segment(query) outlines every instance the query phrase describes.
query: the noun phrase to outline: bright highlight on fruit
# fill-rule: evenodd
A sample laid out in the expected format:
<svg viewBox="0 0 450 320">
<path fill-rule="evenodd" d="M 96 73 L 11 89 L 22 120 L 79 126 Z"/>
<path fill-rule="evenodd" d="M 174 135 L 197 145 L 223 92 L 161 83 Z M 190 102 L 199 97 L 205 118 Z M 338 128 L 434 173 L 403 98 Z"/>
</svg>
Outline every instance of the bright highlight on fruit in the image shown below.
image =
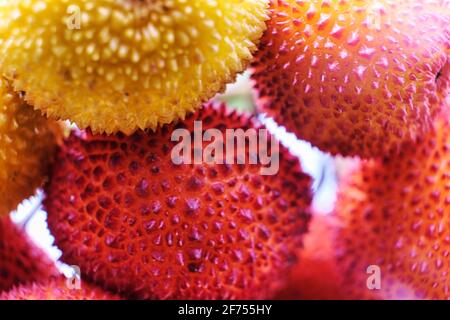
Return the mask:
<svg viewBox="0 0 450 320">
<path fill-rule="evenodd" d="M 118 296 L 105 291 L 90 284 L 83 282 L 80 289 L 71 289 L 68 287 L 64 278 L 55 277 L 45 281 L 16 287 L 8 292 L 0 293 L 0 300 L 121 300 Z"/>
<path fill-rule="evenodd" d="M 200 107 L 202 103 L 225 89 L 225 85 L 233 81 L 238 73 L 245 69 L 265 28 L 268 0 L 233 0 L 221 1 L 199 0 L 156 0 L 136 1 L 132 0 L 58 1 L 19 0 L 0 2 L 0 59 L 1 71 L 13 82 L 15 90 L 24 92 L 26 101 L 53 118 L 73 121 L 81 128 L 89 127 L 96 133 L 111 133 L 119 131 L 129 134 L 138 129 L 155 128 L 159 125 L 170 123 L 177 119 L 184 119 L 186 114 Z"/>
<path fill-rule="evenodd" d="M 382 156 L 391 151 L 396 151 L 404 140 L 414 140 L 428 131 L 434 118 L 440 111 L 443 99 L 450 94 L 450 58 L 448 49 L 450 45 L 450 13 L 447 1 L 431 0 L 323 0 L 271 0 L 271 19 L 261 42 L 253 74 L 260 97 L 260 111 L 265 112 L 298 136 L 313 143 L 324 151 L 345 156 L 359 155 L 364 158 Z"/>
<path fill-rule="evenodd" d="M 450 212 L 450 124 L 444 121 L 439 121 L 431 133 L 420 139 L 417 145 L 410 144 L 405 146 L 399 155 L 382 160 L 363 163 L 341 191 L 337 209 L 343 225 L 337 237 L 337 250 L 341 253 L 340 266 L 346 278 L 344 283 L 353 284 L 343 287 L 352 297 L 391 299 L 450 299 L 450 279 L 448 268 L 450 261 L 448 247 L 450 240 L 449 232 Z M 369 290 L 367 284 L 370 274 L 366 272 L 370 265 L 379 267 L 381 274 L 381 290 Z"/>
<path fill-rule="evenodd" d="M 59 274 L 52 261 L 38 248 L 34 245 L 24 232 L 14 225 L 8 216 L 0 217 L 0 292 L 9 290 L 14 286 L 39 281 L 43 281 L 50 277 Z"/>
<path fill-rule="evenodd" d="M 63 252 L 63 261 L 80 266 L 84 277 L 111 290 L 129 297 L 144 299 L 256 299 L 271 298 L 283 283 L 286 272 L 296 259 L 296 254 L 307 228 L 311 198 L 311 179 L 301 169 L 298 159 L 291 157 L 285 149 L 280 150 L 280 169 L 277 175 L 260 175 L 261 165 L 174 164 L 170 154 L 176 143 L 170 140 L 175 128 L 186 128 L 192 133 L 195 121 L 202 121 L 204 131 L 214 127 L 223 133 L 227 129 L 249 129 L 261 126 L 253 118 L 228 112 L 224 106 L 216 107 L 209 105 L 177 125 L 166 126 L 154 133 L 139 131 L 128 137 L 121 134 L 109 136 L 103 135 L 97 136 L 87 132 L 74 132 L 59 150 L 51 178 L 46 188 L 45 208 L 48 212 L 49 225 L 58 246 Z M 194 145 L 187 151 L 194 154 Z"/>
<path fill-rule="evenodd" d="M 46 119 L 39 112 L 35 111 L 23 101 L 20 95 L 14 93 L 8 83 L 0 77 L 0 215 L 6 214 L 15 209 L 20 202 L 33 194 L 42 184 L 50 166 L 56 146 L 56 142 L 60 134 L 61 129 L 57 123 Z"/>
</svg>

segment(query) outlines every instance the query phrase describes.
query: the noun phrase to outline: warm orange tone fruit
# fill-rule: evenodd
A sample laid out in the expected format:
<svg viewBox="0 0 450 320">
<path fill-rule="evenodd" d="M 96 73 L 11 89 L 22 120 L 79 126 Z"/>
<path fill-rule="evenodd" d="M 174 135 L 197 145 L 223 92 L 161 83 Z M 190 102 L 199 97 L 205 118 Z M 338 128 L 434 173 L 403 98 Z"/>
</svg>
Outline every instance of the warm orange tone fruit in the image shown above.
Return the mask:
<svg viewBox="0 0 450 320">
<path fill-rule="evenodd" d="M 155 128 L 159 125 L 170 123 L 201 107 L 201 104 L 225 89 L 226 84 L 234 81 L 237 74 L 245 70 L 266 27 L 268 0 L 85 0 L 17 0 L 13 1 L 0 1 L 0 71 L 13 81 L 16 91 L 23 91 L 28 102 L 49 116 L 74 122 L 81 128 L 90 127 L 93 132 L 110 133 L 120 131 L 129 134 L 138 129 Z"/>
<path fill-rule="evenodd" d="M 336 209 L 343 225 L 338 235 L 337 250 L 340 254 L 340 265 L 348 285 L 344 287 L 352 296 L 357 295 L 363 298 L 399 299 L 404 298 L 449 299 L 450 295 L 450 233 L 450 124 L 440 120 L 433 130 L 416 144 L 405 145 L 399 155 L 377 161 L 362 163 L 360 168 L 345 185 L 340 194 L 340 198 Z M 366 270 L 369 265 L 378 265 L 381 269 L 382 287 L 380 291 L 369 291 L 366 286 L 367 276 Z"/>
<path fill-rule="evenodd" d="M 82 282 L 81 289 L 69 289 L 64 278 L 54 278 L 43 282 L 20 286 L 13 289 L 0 295 L 0 300 L 119 300 L 120 298 L 116 295 L 107 292 L 94 286 L 84 282 Z"/>
<path fill-rule="evenodd" d="M 281 289 L 276 299 L 289 300 L 323 300 L 350 299 L 342 294 L 342 277 L 337 267 L 335 244 L 336 231 L 338 230 L 338 220 L 333 216 L 328 216 L 314 215 L 310 224 L 308 233 L 304 239 L 304 249 L 299 252 L 300 257 L 299 262 L 296 267 L 292 270 L 287 286 Z"/>
<path fill-rule="evenodd" d="M 309 141 L 323 150 L 332 154 L 357 155 L 364 157 L 382 156 L 389 151 L 397 150 L 403 141 L 413 141 L 428 131 L 433 120 L 439 111 L 442 101 L 450 92 L 450 7 L 447 0 L 271 0 L 271 19 L 268 23 L 268 29 L 262 39 L 253 74 L 260 97 L 260 111 L 266 113 L 299 137 Z"/>
<path fill-rule="evenodd" d="M 48 120 L 24 102 L 19 94 L 14 93 L 8 82 L 0 76 L 0 215 L 6 214 L 15 209 L 20 202 L 30 196 L 42 185 L 54 155 L 57 140 L 62 130 L 56 122 Z"/>
<path fill-rule="evenodd" d="M 38 248 L 34 245 L 24 232 L 14 225 L 8 216 L 0 217 L 0 292 L 11 289 L 15 285 L 38 281 L 42 281 L 57 273 L 56 268 L 51 260 Z"/>
<path fill-rule="evenodd" d="M 192 132 L 195 121 L 203 121 L 203 130 L 214 128 L 223 133 L 228 129 L 256 129 L 260 125 L 251 117 L 227 112 L 225 106 L 215 107 L 211 105 L 192 115 L 183 123 L 162 128 L 153 134 L 139 131 L 132 135 L 95 136 L 88 132 L 73 133 L 59 151 L 50 181 L 46 188 L 45 206 L 48 210 L 50 227 L 67 263 L 79 265 L 87 278 L 112 290 L 137 298 L 172 299 L 225 299 L 270 298 L 282 283 L 287 269 L 296 261 L 296 254 L 307 228 L 311 198 L 311 178 L 302 172 L 298 159 L 290 156 L 285 149 L 280 149 L 280 169 L 278 175 L 260 175 L 261 165 L 174 164 L 170 154 L 177 142 L 170 142 L 173 129 L 185 128 Z M 248 155 L 248 150 L 238 149 L 239 155 Z M 187 153 L 194 153 L 191 145 Z M 204 149 L 210 143 L 203 142 Z"/>
</svg>

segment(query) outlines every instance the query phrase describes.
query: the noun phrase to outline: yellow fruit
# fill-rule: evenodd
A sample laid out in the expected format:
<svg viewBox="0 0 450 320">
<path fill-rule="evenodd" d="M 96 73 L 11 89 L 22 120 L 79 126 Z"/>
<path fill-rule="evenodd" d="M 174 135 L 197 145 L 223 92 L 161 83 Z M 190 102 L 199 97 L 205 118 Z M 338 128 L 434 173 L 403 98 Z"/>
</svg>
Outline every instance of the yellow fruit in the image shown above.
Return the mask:
<svg viewBox="0 0 450 320">
<path fill-rule="evenodd" d="M 12 81 L 16 90 L 25 92 L 25 100 L 53 118 L 69 119 L 82 128 L 90 127 L 94 133 L 120 131 L 129 134 L 138 129 L 155 128 L 159 125 L 170 123 L 201 107 L 202 103 L 225 89 L 226 84 L 233 81 L 238 73 L 245 69 L 265 28 L 268 5 L 268 0 L 149 0 L 143 1 L 121 0 L 45 0 L 19 0 L 15 1 L 0 1 L 0 63 L 3 73 Z"/>
<path fill-rule="evenodd" d="M 0 78 L 0 215 L 5 214 L 16 208 L 21 201 L 33 194 L 42 183 L 52 160 L 58 136 L 60 135 L 61 129 L 57 123 L 46 119 L 39 112 L 35 111 L 13 92 L 10 86 L 4 79 Z"/>
</svg>

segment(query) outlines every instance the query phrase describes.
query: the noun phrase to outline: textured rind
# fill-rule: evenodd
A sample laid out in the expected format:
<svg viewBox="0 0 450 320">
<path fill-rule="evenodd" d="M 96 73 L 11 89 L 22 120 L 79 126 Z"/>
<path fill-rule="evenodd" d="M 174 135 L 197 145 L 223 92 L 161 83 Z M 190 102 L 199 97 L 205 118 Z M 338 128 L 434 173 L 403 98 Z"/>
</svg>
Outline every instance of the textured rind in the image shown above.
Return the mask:
<svg viewBox="0 0 450 320">
<path fill-rule="evenodd" d="M 336 245 L 340 267 L 345 277 L 347 293 L 360 298 L 377 299 L 450 299 L 449 252 L 450 237 L 448 232 L 450 211 L 450 124 L 441 119 L 434 129 L 426 136 L 420 139 L 417 145 L 409 144 L 403 147 L 400 155 L 380 160 L 361 163 L 360 168 L 345 182 L 340 194 L 336 210 L 343 226 L 338 233 Z M 369 265 L 378 265 L 381 269 L 381 290 L 369 291 L 365 285 L 368 277 L 366 270 Z"/>
<path fill-rule="evenodd" d="M 253 64 L 253 77 L 260 99 L 259 108 L 299 137 L 309 141 L 324 151 L 345 156 L 377 157 L 398 149 L 404 140 L 413 141 L 428 131 L 434 118 L 438 113 L 443 100 L 450 92 L 450 2 L 446 0 L 382 0 L 378 1 L 346 0 L 305 1 L 301 0 L 271 0 L 271 20 L 260 44 L 260 49 Z"/>
<path fill-rule="evenodd" d="M 33 194 L 43 183 L 54 155 L 57 141 L 61 134 L 61 128 L 56 122 L 47 119 L 24 102 L 19 95 L 14 93 L 7 81 L 0 77 L 0 215 L 4 215 L 15 209 L 20 202 Z"/>
<path fill-rule="evenodd" d="M 304 249 L 299 252 L 300 259 L 296 267 L 292 268 L 287 285 L 282 288 L 277 295 L 275 299 L 286 300 L 346 300 L 354 298 L 347 295 L 343 289 L 343 278 L 338 268 L 335 243 L 336 239 L 336 233 L 339 228 L 339 220 L 333 215 L 324 216 L 317 214 L 313 216 L 307 235 L 304 238 Z"/>
<path fill-rule="evenodd" d="M 81 284 L 81 289 L 71 289 L 67 286 L 65 278 L 59 277 L 53 277 L 46 281 L 38 282 L 26 285 L 18 286 L 9 291 L 0 294 L 0 300 L 120 300 L 120 297 L 83 281 Z"/>
<path fill-rule="evenodd" d="M 0 218 L 0 292 L 10 290 L 13 286 L 38 281 L 43 281 L 50 277 L 59 274 L 52 261 L 38 248 L 33 244 L 26 234 L 13 223 L 7 215 Z"/>
<path fill-rule="evenodd" d="M 159 125 L 170 123 L 177 119 L 184 119 L 186 114 L 200 108 L 201 104 L 224 90 L 226 84 L 234 81 L 236 74 L 244 70 L 252 58 L 266 25 L 268 0 L 231 0 L 223 1 L 195 0 L 191 1 L 179 0 L 134 1 L 130 0 L 61 0 L 19 0 L 0 3 L 0 60 L 1 70 L 14 84 L 15 90 L 26 92 L 26 101 L 54 118 L 74 121 L 81 128 L 90 127 L 94 133 L 111 133 L 119 131 L 129 134 L 138 129 L 154 129 Z M 68 28 L 67 21 L 76 22 L 77 12 L 81 14 L 80 29 Z"/>
<path fill-rule="evenodd" d="M 203 120 L 203 129 L 216 128 L 223 132 L 227 129 L 240 128 L 256 128 L 260 126 L 253 118 L 233 112 L 229 113 L 224 106 L 209 106 L 188 117 L 184 123 L 159 129 L 155 134 L 138 132 L 131 136 L 94 136 L 88 132 L 73 133 L 60 150 L 46 192 L 45 206 L 48 212 L 49 225 L 63 254 L 62 259 L 67 263 L 79 265 L 87 278 L 115 292 L 141 299 L 243 299 L 271 298 L 282 284 L 287 270 L 294 262 L 309 220 L 309 207 L 311 200 L 311 178 L 301 171 L 299 160 L 290 156 L 285 149 L 280 149 L 280 172 L 275 176 L 260 176 L 261 165 L 174 165 L 171 159 L 171 151 L 176 142 L 170 142 L 172 129 L 185 127 L 192 131 L 194 120 Z"/>
</svg>

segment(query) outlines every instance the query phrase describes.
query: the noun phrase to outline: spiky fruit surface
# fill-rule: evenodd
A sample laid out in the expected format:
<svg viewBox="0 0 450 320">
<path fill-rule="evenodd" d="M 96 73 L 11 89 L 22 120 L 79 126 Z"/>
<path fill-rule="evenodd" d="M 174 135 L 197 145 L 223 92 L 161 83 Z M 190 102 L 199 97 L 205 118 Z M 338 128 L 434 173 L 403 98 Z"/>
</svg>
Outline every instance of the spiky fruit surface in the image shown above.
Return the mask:
<svg viewBox="0 0 450 320">
<path fill-rule="evenodd" d="M 56 268 L 51 260 L 38 248 L 34 245 L 24 232 L 14 225 L 8 216 L 4 216 L 0 218 L 0 292 L 11 289 L 15 285 L 38 281 L 42 281 L 52 276 L 57 274 Z"/>
<path fill-rule="evenodd" d="M 277 299 L 286 300 L 334 300 L 351 299 L 351 297 L 343 295 L 343 278 L 338 268 L 335 243 L 339 222 L 334 215 L 324 216 L 318 215 L 314 215 L 312 219 L 308 233 L 304 239 L 304 249 L 299 252 L 300 259 L 296 267 L 292 269 L 289 280 L 286 286 L 282 288 L 277 296 Z"/>
<path fill-rule="evenodd" d="M 440 121 L 430 134 L 421 139 L 417 145 L 409 144 L 404 147 L 399 155 L 382 160 L 363 163 L 342 189 L 337 207 L 337 211 L 343 224 L 338 236 L 337 249 L 340 253 L 339 263 L 345 275 L 346 283 L 351 284 L 344 287 L 352 295 L 356 294 L 363 298 L 399 299 L 403 298 L 450 299 L 450 277 L 448 272 L 450 263 L 449 252 L 450 237 L 448 231 L 450 220 L 450 127 L 448 122 Z M 381 273 L 381 290 L 369 291 L 365 285 L 368 277 L 366 270 L 369 265 L 379 266 Z"/>
<path fill-rule="evenodd" d="M 271 0 L 271 19 L 265 34 L 262 39 L 255 63 L 253 76 L 261 99 L 260 109 L 303 139 L 307 140 L 327 152 L 349 156 L 376 157 L 397 149 L 404 140 L 412 141 L 429 130 L 433 119 L 439 111 L 442 101 L 449 93 L 450 61 L 449 57 L 450 37 L 450 13 L 448 0 L 311 0 Z"/>
<path fill-rule="evenodd" d="M 160 124 L 170 123 L 176 119 L 184 119 L 186 113 L 201 107 L 202 103 L 225 89 L 225 85 L 235 79 L 236 74 L 245 69 L 266 26 L 268 0 L 233 0 L 221 1 L 199 0 L 148 0 L 144 1 L 122 0 L 71 1 L 65 0 L 36 1 L 21 0 L 3 2 L 0 8 L 0 64 L 3 73 L 14 81 L 14 89 L 26 92 L 26 100 L 52 117 L 72 120 L 81 128 L 90 127 L 93 131 L 110 133 L 120 131 L 128 134 L 139 128 L 155 128 Z"/>
<path fill-rule="evenodd" d="M 66 279 L 59 277 L 55 277 L 47 281 L 34 283 L 27 285 L 18 286 L 7 292 L 0 294 L 0 300 L 120 300 L 120 297 L 82 281 L 80 289 L 70 289 L 66 282 Z"/>
<path fill-rule="evenodd" d="M 61 130 L 58 124 L 43 117 L 39 112 L 35 111 L 16 94 L 12 90 L 8 83 L 0 77 L 0 215 L 8 213 L 17 207 L 20 202 L 33 194 L 38 187 L 42 185 L 55 151 L 57 138 L 59 137 Z"/>
<path fill-rule="evenodd" d="M 88 278 L 114 291 L 119 291 L 131 297 L 165 299 L 209 299 L 270 298 L 282 282 L 287 269 L 296 259 L 296 249 L 300 246 L 309 221 L 310 190 L 311 178 L 302 172 L 298 159 L 290 157 L 284 149 L 280 149 L 280 169 L 278 175 L 260 176 L 261 165 L 174 164 L 170 156 L 176 142 L 171 142 L 171 134 L 175 128 L 186 128 L 192 132 L 195 121 L 202 121 L 204 130 L 215 128 L 224 133 L 226 129 L 241 128 L 245 130 L 257 127 L 256 121 L 246 116 L 227 112 L 224 105 L 220 107 L 207 106 L 177 126 L 164 127 L 153 134 L 140 131 L 131 136 L 94 136 L 88 132 L 71 135 L 59 152 L 50 181 L 46 188 L 45 206 L 49 214 L 49 225 L 63 254 L 63 260 L 71 264 L 79 265 Z M 240 155 L 247 151 L 239 149 Z"/>
</svg>

